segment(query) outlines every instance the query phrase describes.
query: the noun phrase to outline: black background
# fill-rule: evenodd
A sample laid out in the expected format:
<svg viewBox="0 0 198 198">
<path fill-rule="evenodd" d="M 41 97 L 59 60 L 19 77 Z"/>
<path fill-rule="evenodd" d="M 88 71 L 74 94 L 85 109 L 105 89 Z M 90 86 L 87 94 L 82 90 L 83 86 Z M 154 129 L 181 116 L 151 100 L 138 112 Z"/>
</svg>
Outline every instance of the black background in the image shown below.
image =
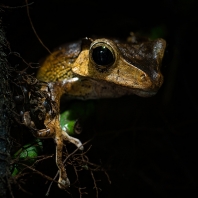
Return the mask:
<svg viewBox="0 0 198 198">
<path fill-rule="evenodd" d="M 120 1 L 92 1 L 36 0 L 29 6 L 31 18 L 38 35 L 46 46 L 51 50 L 61 44 L 87 36 L 98 35 L 126 38 L 130 31 L 143 33 L 147 35 L 151 35 L 152 30 L 158 27 L 162 32 L 157 34 L 167 40 L 167 49 L 162 71 L 164 75 L 164 83 L 157 95 L 151 98 L 142 98 L 135 96 L 124 97 L 119 99 L 113 99 L 96 101 L 97 107 L 95 115 L 85 127 L 87 131 L 82 134 L 82 140 L 85 141 L 94 136 L 91 150 L 88 154 L 90 161 L 103 164 L 109 174 L 112 184 L 110 185 L 103 173 L 96 174 L 96 178 L 101 180 L 97 185 L 103 189 L 98 196 L 104 198 L 132 196 L 137 197 L 144 195 L 156 197 L 181 197 L 195 192 L 198 186 L 197 155 L 197 127 L 198 115 L 197 90 L 197 48 L 198 44 L 197 39 L 198 32 L 197 23 L 198 6 L 195 0 L 184 0 L 178 1 L 168 0 L 156 1 L 158 0 Z M 27 14 L 26 7 L 19 7 L 26 4 L 21 0 L 7 0 L 3 2 L 4 8 L 3 19 L 6 33 L 12 51 L 17 52 L 28 62 L 37 63 L 39 59 L 49 54 L 44 47 L 40 44 L 31 27 Z M 39 177 L 23 186 L 27 190 L 32 193 L 32 196 L 25 194 L 16 188 L 14 192 L 16 197 L 29 197 L 44 196 L 49 184 Z M 87 195 L 83 197 L 95 197 L 92 178 L 86 172 L 81 176 L 82 186 L 86 186 Z M 69 197 L 65 192 L 60 190 L 54 185 L 48 197 L 62 196 Z M 12 56 L 10 62 L 14 65 L 18 64 L 23 69 L 22 61 Z M 77 189 L 70 187 L 74 197 L 79 197 Z M 54 146 L 52 141 L 46 140 L 53 152 Z M 53 177 L 55 172 L 47 174 Z M 54 163 L 53 159 L 50 163 Z"/>
</svg>

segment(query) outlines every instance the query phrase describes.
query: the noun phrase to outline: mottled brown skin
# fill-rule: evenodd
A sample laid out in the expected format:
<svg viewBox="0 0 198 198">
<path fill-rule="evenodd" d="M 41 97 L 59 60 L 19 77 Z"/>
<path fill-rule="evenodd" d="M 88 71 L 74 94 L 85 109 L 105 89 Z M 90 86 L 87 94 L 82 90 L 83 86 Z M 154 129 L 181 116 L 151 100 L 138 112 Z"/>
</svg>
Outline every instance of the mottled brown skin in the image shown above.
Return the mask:
<svg viewBox="0 0 198 198">
<path fill-rule="evenodd" d="M 162 39 L 157 39 L 153 41 L 138 42 L 133 36 L 125 42 L 115 39 L 107 39 L 103 38 L 94 40 L 86 38 L 81 41 L 74 42 L 61 47 L 56 50 L 44 60 L 38 72 L 37 77 L 39 80 L 49 82 L 48 85 L 51 91 L 52 98 L 59 106 L 61 95 L 65 95 L 69 98 L 86 99 L 109 98 L 113 98 L 131 94 L 135 94 L 144 97 L 151 96 L 155 94 L 163 83 L 163 77 L 160 71 L 160 67 L 164 53 L 166 42 Z M 59 188 L 69 187 L 70 183 L 65 170 L 62 160 L 62 154 L 63 140 L 64 140 L 74 143 L 79 149 L 83 149 L 81 142 L 77 139 L 69 136 L 66 132 L 61 129 L 59 122 L 59 115 L 52 119 L 50 114 L 46 116 L 45 123 L 46 129 L 39 130 L 36 135 L 38 138 L 54 138 L 57 145 L 56 148 L 56 162 L 59 169 Z M 98 65 L 94 60 L 92 53 L 95 48 L 101 45 L 107 47 L 113 53 L 114 61 L 109 65 Z"/>
</svg>

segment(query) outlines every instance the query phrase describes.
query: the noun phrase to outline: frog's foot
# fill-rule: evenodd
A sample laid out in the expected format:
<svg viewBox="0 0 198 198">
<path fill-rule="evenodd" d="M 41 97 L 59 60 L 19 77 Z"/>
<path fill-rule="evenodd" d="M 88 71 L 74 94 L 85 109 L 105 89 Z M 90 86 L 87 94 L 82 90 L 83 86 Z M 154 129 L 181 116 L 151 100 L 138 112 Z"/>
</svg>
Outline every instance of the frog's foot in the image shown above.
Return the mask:
<svg viewBox="0 0 198 198">
<path fill-rule="evenodd" d="M 68 141 L 76 145 L 76 147 L 80 149 L 81 150 L 85 149 L 84 148 L 80 140 L 76 138 L 72 137 L 71 136 L 67 134 L 68 133 L 62 130 L 62 134 L 65 141 Z"/>
<path fill-rule="evenodd" d="M 61 177 L 59 177 L 58 184 L 59 182 L 58 186 L 60 189 L 64 189 L 70 187 L 70 182 L 68 178 L 64 179 Z"/>
<path fill-rule="evenodd" d="M 70 186 L 70 182 L 67 175 L 66 170 L 63 163 L 62 158 L 63 139 L 62 137 L 61 130 L 61 129 L 56 132 L 60 132 L 58 133 L 57 133 L 55 138 L 56 146 L 56 163 L 59 170 L 59 178 L 58 183 L 59 181 L 58 187 L 62 189 L 68 188 Z"/>
</svg>

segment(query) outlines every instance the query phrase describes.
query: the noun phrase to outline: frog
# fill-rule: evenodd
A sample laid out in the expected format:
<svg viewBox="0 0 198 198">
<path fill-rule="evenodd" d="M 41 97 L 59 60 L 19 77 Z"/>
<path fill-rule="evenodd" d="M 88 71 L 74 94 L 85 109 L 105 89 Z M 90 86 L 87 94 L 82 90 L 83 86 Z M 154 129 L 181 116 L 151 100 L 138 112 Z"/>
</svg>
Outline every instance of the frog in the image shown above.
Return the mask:
<svg viewBox="0 0 198 198">
<path fill-rule="evenodd" d="M 72 143 L 80 150 L 83 150 L 83 145 L 80 140 L 69 135 L 68 133 L 61 129 L 60 122 L 60 102 L 62 98 L 71 99 L 78 99 L 82 100 L 108 98 L 117 98 L 123 96 L 136 94 L 141 97 L 149 97 L 155 95 L 163 83 L 163 76 L 160 70 L 166 46 L 166 42 L 164 39 L 160 38 L 153 40 L 138 40 L 136 37 L 132 36 L 125 40 L 114 38 L 97 37 L 91 38 L 87 37 L 76 41 L 65 44 L 57 48 L 48 56 L 42 61 L 36 77 L 39 81 L 46 82 L 47 86 L 43 89 L 50 89 L 50 98 L 57 104 L 56 111 L 57 112 L 56 116 L 51 116 L 51 110 L 48 111 L 44 120 L 44 128 L 37 131 L 34 135 L 38 138 L 53 138 L 56 144 L 56 164 L 59 170 L 59 175 L 58 184 L 59 188 L 64 189 L 69 187 L 70 183 L 62 158 L 62 152 L 64 141 Z M 35 123 L 32 121 L 29 113 L 25 111 L 24 118 L 24 124 L 35 129 Z"/>
</svg>

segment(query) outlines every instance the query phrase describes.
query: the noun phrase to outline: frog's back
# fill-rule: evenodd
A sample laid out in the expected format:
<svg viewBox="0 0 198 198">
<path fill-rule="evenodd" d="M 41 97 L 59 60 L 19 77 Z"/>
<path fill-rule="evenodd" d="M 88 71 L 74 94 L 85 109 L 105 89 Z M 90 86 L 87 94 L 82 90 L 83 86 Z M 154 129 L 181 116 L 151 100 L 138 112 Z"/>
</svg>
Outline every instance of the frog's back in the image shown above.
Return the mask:
<svg viewBox="0 0 198 198">
<path fill-rule="evenodd" d="M 72 66 L 79 54 L 81 50 L 81 41 L 75 41 L 77 42 L 68 43 L 59 47 L 60 48 L 55 49 L 53 53 L 49 56 L 48 56 L 41 62 L 41 66 L 38 71 L 37 76 L 38 79 L 42 81 L 48 82 L 52 82 L 60 80 L 72 78 L 74 76 L 72 70 L 71 71 Z"/>
</svg>

